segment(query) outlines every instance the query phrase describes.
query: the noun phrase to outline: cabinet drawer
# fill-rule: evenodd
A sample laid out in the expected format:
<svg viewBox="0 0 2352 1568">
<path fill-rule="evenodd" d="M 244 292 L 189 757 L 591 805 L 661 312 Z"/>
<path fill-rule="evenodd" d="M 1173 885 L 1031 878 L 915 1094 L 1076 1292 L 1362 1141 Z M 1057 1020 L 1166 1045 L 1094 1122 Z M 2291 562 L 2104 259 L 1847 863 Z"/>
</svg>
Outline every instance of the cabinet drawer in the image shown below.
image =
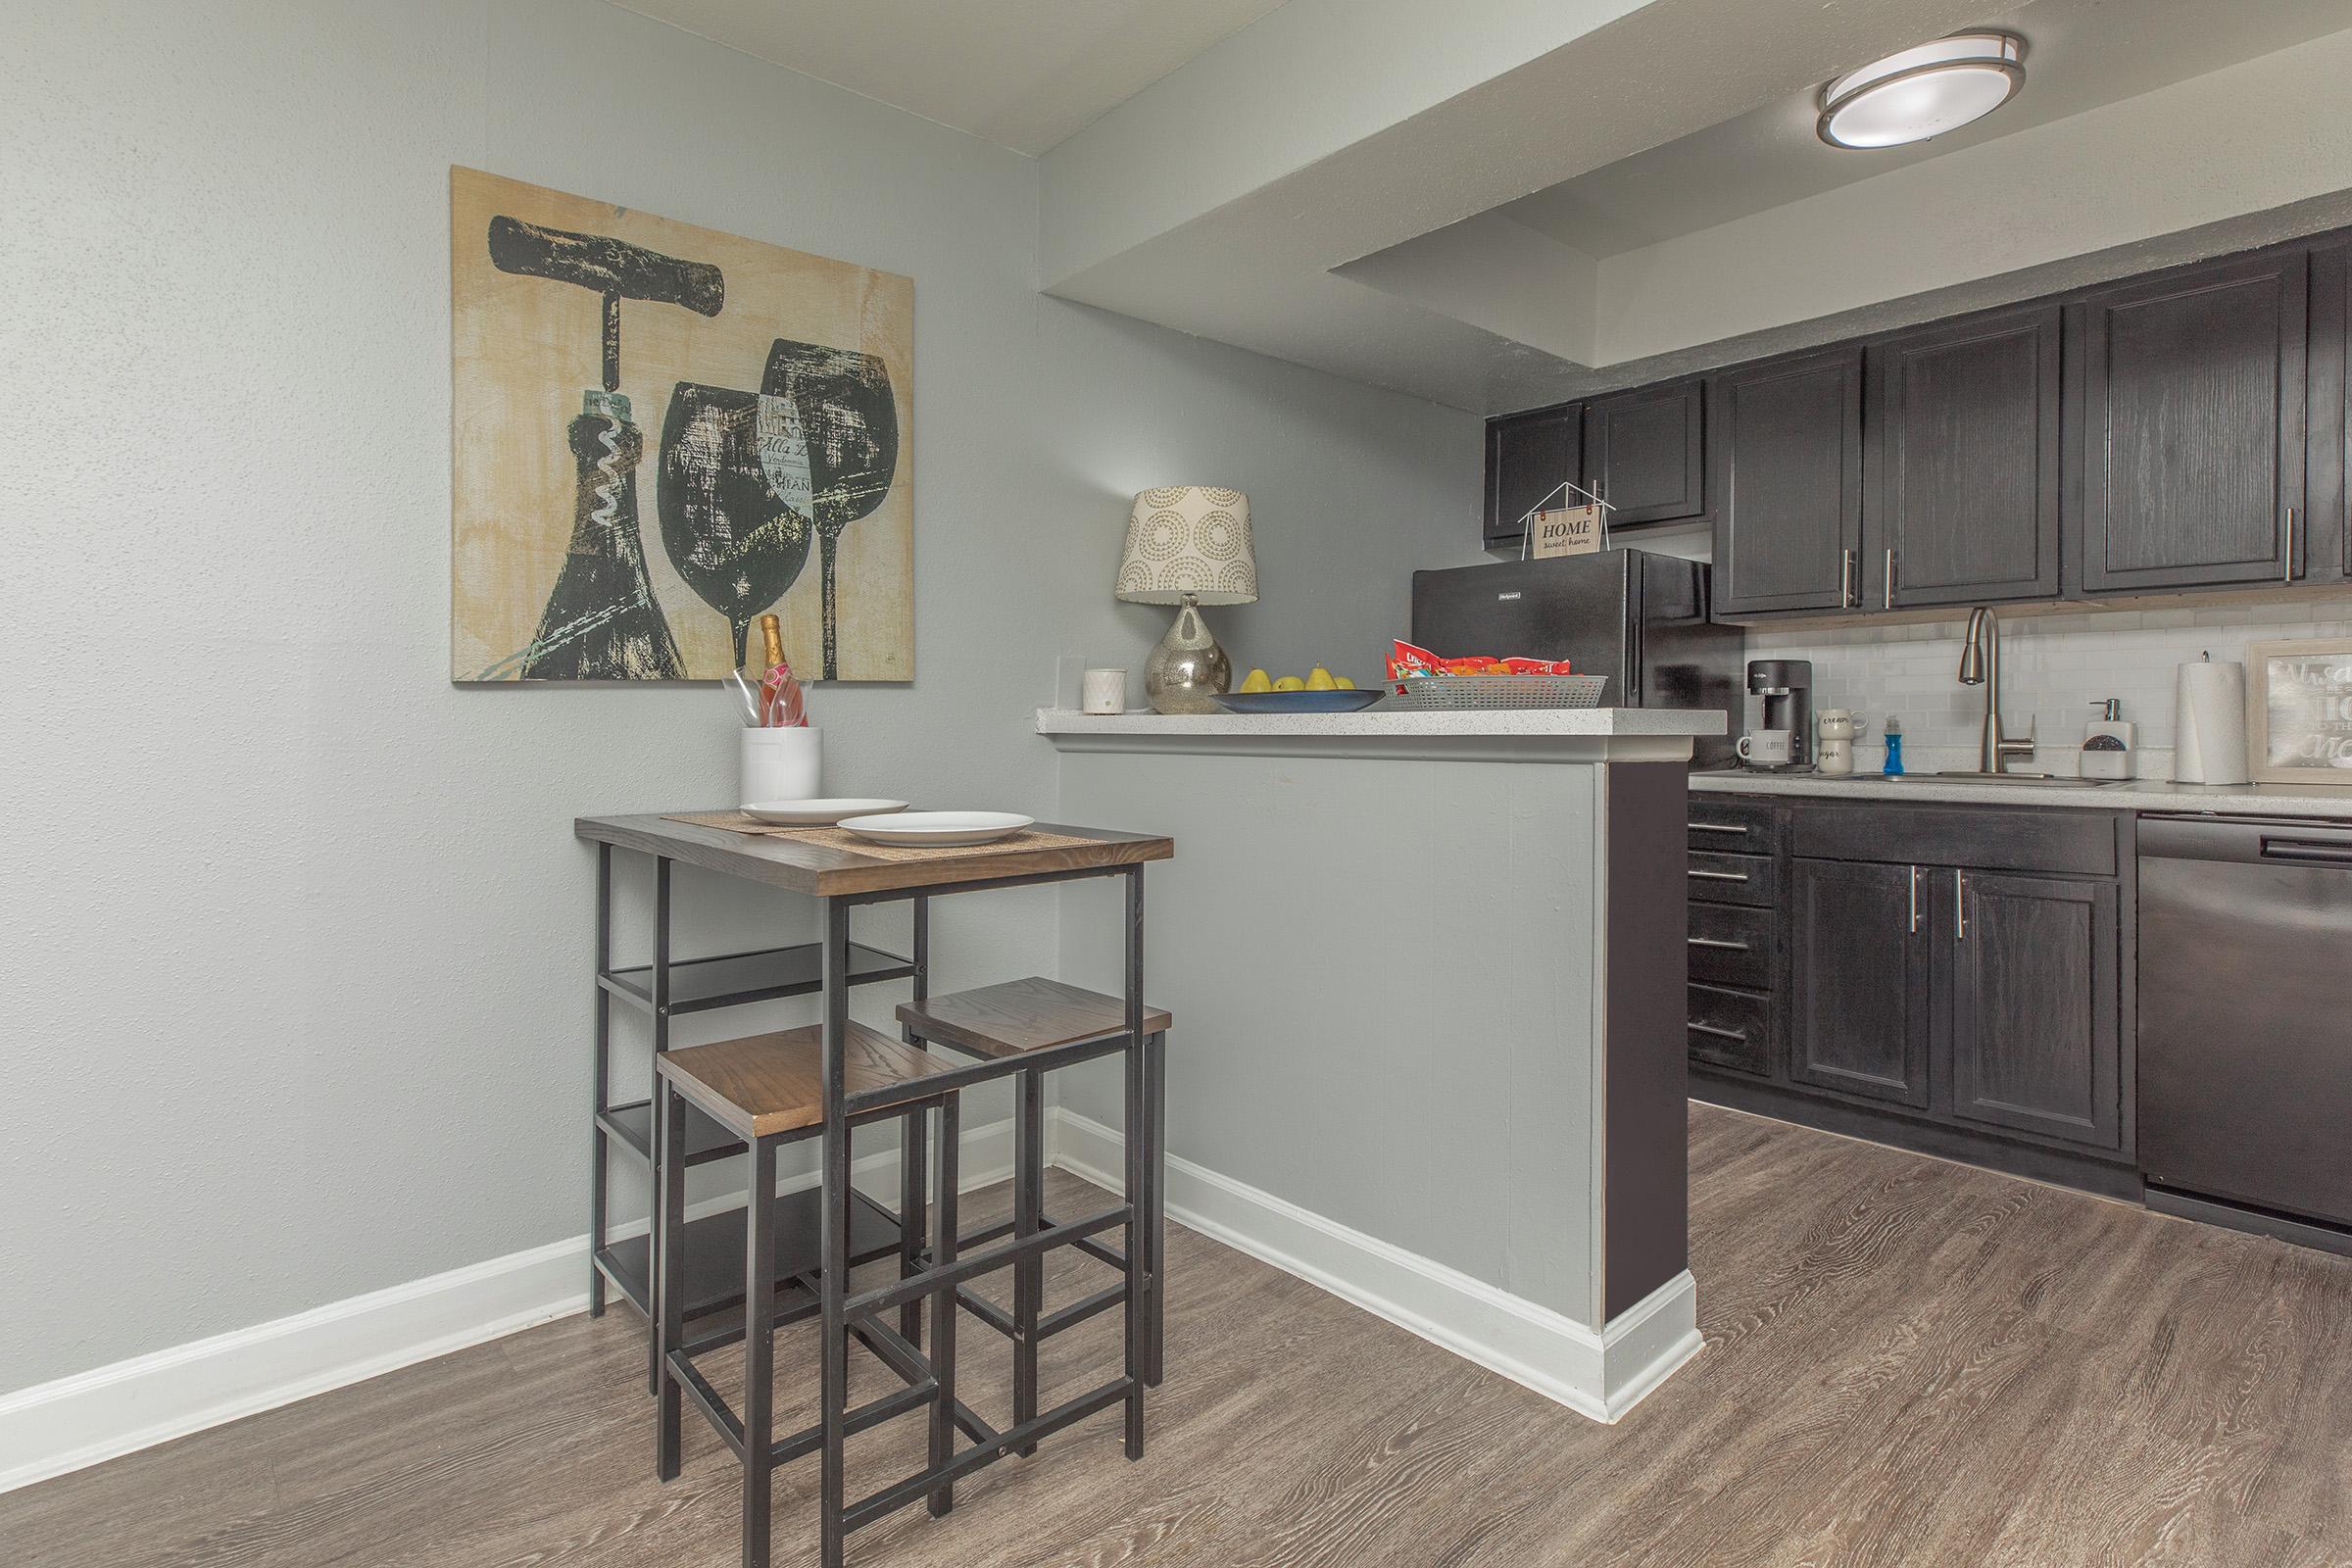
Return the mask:
<svg viewBox="0 0 2352 1568">
<path fill-rule="evenodd" d="M 1699 902 L 1772 906 L 1777 901 L 1774 859 L 1767 855 L 1718 854 L 1694 848 L 1690 852 L 1687 877 L 1689 898 Z"/>
<path fill-rule="evenodd" d="M 1694 984 L 1688 988 L 1688 1036 L 1690 1059 L 1703 1064 L 1761 1076 L 1771 1076 L 1773 1000 L 1770 996 Z"/>
<path fill-rule="evenodd" d="M 2117 831 L 2114 813 L 2093 809 L 2038 809 L 1997 806 L 1889 806 L 1806 803 L 1791 809 L 1791 854 L 1805 858 L 2113 877 L 2117 870 Z"/>
<path fill-rule="evenodd" d="M 1690 792 L 1688 813 L 1690 847 L 1694 850 L 1761 855 L 1772 853 L 1774 810 L 1770 802 L 1734 798 L 1711 791 L 1695 790 Z"/>
<path fill-rule="evenodd" d="M 1775 911 L 1760 907 L 1693 903 L 1689 906 L 1689 976 L 1692 981 L 1759 989 L 1769 989 Z"/>
</svg>

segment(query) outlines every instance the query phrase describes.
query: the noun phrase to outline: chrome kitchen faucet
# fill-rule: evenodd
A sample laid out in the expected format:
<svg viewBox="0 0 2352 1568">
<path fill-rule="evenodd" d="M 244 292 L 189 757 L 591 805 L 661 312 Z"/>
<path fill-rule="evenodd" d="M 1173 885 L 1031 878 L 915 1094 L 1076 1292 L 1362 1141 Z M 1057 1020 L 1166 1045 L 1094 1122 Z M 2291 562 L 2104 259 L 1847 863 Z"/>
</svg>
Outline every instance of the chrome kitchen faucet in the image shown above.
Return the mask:
<svg viewBox="0 0 2352 1568">
<path fill-rule="evenodd" d="M 2031 758 L 2036 750 L 2035 720 L 2030 720 L 2028 734 L 2022 739 L 2009 739 L 2001 713 L 1999 675 L 1999 639 L 1997 618 L 1992 608 L 1980 606 L 1972 610 L 1957 676 L 1962 685 L 1984 685 L 1986 700 L 1981 732 L 1979 770 L 1984 774 L 1996 776 L 2008 773 L 2007 762 L 2011 757 Z"/>
</svg>

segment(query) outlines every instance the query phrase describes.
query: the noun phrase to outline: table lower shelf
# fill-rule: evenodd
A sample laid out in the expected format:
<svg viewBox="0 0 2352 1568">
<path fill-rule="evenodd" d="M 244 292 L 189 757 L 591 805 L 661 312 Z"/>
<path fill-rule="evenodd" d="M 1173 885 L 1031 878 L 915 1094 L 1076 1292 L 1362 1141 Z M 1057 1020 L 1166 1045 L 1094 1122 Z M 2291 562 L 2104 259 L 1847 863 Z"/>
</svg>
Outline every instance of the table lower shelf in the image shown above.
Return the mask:
<svg viewBox="0 0 2352 1568">
<path fill-rule="evenodd" d="M 747 1145 L 689 1102 L 686 1114 L 687 1137 L 686 1164 L 693 1165 L 744 1152 Z M 641 1101 L 609 1106 L 600 1118 L 606 1131 L 649 1165 L 652 1159 L 652 1102 Z"/>
<path fill-rule="evenodd" d="M 746 1210 L 734 1207 L 689 1222 L 686 1228 L 686 1315 L 690 1317 L 740 1305 L 744 1298 Z M 776 1241 L 773 1276 L 779 1285 L 818 1269 L 820 1250 L 820 1194 L 812 1188 L 779 1197 L 776 1205 Z M 649 1235 L 640 1235 L 613 1242 L 596 1253 L 596 1266 L 638 1310 L 650 1314 Z M 896 1216 L 863 1194 L 854 1191 L 851 1202 L 850 1249 L 853 1264 L 896 1253 L 901 1240 Z"/>
<path fill-rule="evenodd" d="M 816 993 L 821 989 L 821 945 L 804 944 L 767 950 L 671 960 L 669 1009 L 673 1015 Z M 910 959 L 860 944 L 850 944 L 847 983 L 857 986 L 912 976 Z M 610 993 L 648 1011 L 653 1009 L 653 970 L 648 964 L 600 973 L 597 981 Z"/>
</svg>

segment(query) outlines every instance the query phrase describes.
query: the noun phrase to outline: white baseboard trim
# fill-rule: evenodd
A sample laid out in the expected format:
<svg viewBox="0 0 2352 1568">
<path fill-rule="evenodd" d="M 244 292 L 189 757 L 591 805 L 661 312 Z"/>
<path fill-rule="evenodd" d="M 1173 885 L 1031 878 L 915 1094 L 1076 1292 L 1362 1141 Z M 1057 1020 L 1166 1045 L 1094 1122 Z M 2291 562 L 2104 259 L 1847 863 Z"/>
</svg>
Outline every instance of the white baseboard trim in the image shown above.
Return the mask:
<svg viewBox="0 0 2352 1568">
<path fill-rule="evenodd" d="M 1687 1270 L 1598 1331 L 1495 1287 L 1187 1160 L 1169 1155 L 1165 1206 L 1170 1217 L 1598 1421 L 1613 1422 L 1703 1348 L 1696 1326 L 1696 1286 Z M 1123 1146 L 1120 1134 L 1065 1107 L 1053 1107 L 1048 1152 L 1054 1163 L 1115 1193 L 1122 1185 Z"/>
<path fill-rule="evenodd" d="M 588 1249 L 584 1234 L 0 1396 L 0 1494 L 585 1310 Z M 1012 1122 L 1008 1119 L 963 1131 L 959 1187 L 971 1191 L 1009 1179 L 1012 1169 Z M 895 1194 L 899 1164 L 895 1148 L 858 1159 L 853 1174 L 858 1185 Z M 696 1202 L 692 1217 L 742 1205 L 742 1193 Z M 779 1182 L 782 1193 L 813 1188 L 819 1177 L 811 1171 Z M 612 1238 L 644 1233 L 646 1221 L 612 1227 Z"/>
</svg>

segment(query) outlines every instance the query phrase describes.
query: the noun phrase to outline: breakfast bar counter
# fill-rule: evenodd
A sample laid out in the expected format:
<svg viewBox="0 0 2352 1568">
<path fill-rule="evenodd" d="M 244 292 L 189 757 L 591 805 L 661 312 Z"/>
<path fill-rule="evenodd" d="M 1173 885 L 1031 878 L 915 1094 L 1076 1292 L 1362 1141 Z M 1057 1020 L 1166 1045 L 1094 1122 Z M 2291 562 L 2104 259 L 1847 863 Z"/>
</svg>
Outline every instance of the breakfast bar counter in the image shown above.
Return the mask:
<svg viewBox="0 0 2352 1568">
<path fill-rule="evenodd" d="M 1154 882 L 1153 997 L 1182 1019 L 1168 1067 L 1168 1211 L 1592 1416 L 1611 1420 L 1697 1351 L 1696 1286 L 1687 1268 L 1685 1050 L 1687 773 L 1693 737 L 1723 733 L 1720 712 L 1597 709 L 1267 716 L 1038 713 L 1038 732 L 1058 750 L 1062 815 L 1157 823 L 1189 847 Z M 1089 888 L 1063 892 L 1061 972 L 1084 983 L 1117 974 L 1116 910 Z M 1115 1120 L 1115 1084 L 1078 1073 L 1063 1093 L 1058 1157 L 1077 1168 L 1116 1168 L 1101 1124 Z"/>
</svg>

